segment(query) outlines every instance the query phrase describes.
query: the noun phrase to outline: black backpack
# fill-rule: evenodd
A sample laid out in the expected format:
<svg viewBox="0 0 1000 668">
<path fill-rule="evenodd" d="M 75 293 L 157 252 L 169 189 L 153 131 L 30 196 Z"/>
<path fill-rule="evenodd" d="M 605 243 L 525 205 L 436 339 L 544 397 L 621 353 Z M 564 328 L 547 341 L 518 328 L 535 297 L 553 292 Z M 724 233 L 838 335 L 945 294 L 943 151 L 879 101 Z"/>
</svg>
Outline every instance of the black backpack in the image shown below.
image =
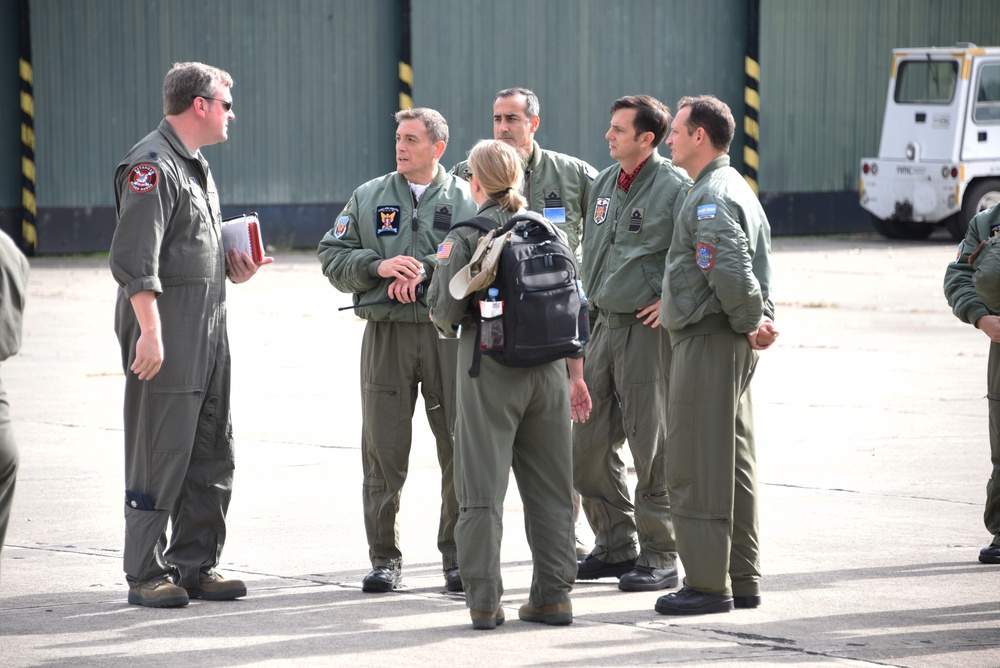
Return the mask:
<svg viewBox="0 0 1000 668">
<path fill-rule="evenodd" d="M 470 377 L 478 377 L 480 355 L 485 354 L 505 365 L 515 367 L 530 367 L 558 360 L 581 351 L 589 337 L 589 324 L 585 309 L 581 309 L 577 269 L 574 255 L 553 224 L 535 212 L 529 212 L 511 217 L 496 236 L 512 232 L 500 255 L 496 278 L 491 286 L 499 290 L 499 300 L 504 302 L 503 317 L 504 349 L 495 351 L 481 351 L 479 344 L 482 336 L 481 326 L 477 325 L 477 340 L 469 373 Z M 454 226 L 471 226 L 485 232 L 496 229 L 499 225 L 488 217 L 477 217 Z M 470 309 L 474 308 L 478 324 L 478 300 L 470 300 Z"/>
</svg>

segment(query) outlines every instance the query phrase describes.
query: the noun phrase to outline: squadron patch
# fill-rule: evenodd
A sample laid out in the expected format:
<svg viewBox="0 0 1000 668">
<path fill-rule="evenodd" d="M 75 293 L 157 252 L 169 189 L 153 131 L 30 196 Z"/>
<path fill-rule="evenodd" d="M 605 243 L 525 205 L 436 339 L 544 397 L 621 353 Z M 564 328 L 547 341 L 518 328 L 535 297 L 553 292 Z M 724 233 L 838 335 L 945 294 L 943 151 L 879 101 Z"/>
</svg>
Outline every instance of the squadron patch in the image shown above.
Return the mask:
<svg viewBox="0 0 1000 668">
<path fill-rule="evenodd" d="M 703 270 L 708 270 L 712 268 L 714 264 L 714 247 L 708 244 L 699 243 L 696 248 L 696 263 L 699 268 Z"/>
<path fill-rule="evenodd" d="M 399 233 L 400 217 L 400 206 L 379 206 L 376 210 L 376 234 L 379 236 L 392 234 L 395 235 Z"/>
<path fill-rule="evenodd" d="M 342 238 L 347 231 L 350 219 L 349 216 L 342 216 L 338 218 L 338 219 L 334 228 L 334 237 L 338 239 Z"/>
<path fill-rule="evenodd" d="M 156 170 L 152 165 L 143 163 L 133 167 L 129 174 L 128 181 L 130 188 L 137 193 L 144 194 L 154 190 L 158 181 L 158 174 Z"/>
<path fill-rule="evenodd" d="M 438 247 L 437 254 L 437 261 L 446 260 L 450 257 L 451 251 L 453 247 L 453 242 L 449 241 L 446 241 L 441 243 Z"/>
<path fill-rule="evenodd" d="M 709 204 L 705 205 L 697 206 L 697 219 L 700 220 L 712 219 L 716 218 L 717 208 L 715 204 Z"/>
<path fill-rule="evenodd" d="M 602 197 L 597 198 L 594 213 L 594 222 L 599 225 L 606 220 L 611 198 Z"/>
<path fill-rule="evenodd" d="M 629 218 L 627 232 L 632 233 L 637 233 L 641 231 L 644 215 L 644 208 L 633 208 Z"/>
</svg>

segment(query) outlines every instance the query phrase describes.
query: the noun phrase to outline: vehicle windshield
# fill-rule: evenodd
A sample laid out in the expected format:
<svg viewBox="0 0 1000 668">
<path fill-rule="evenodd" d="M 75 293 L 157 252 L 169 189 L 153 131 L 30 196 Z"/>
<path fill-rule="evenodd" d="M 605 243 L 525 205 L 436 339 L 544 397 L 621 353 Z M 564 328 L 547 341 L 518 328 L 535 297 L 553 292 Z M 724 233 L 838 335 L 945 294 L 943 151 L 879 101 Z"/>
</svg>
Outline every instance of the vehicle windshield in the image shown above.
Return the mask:
<svg viewBox="0 0 1000 668">
<path fill-rule="evenodd" d="M 953 97 L 956 85 L 958 69 L 958 62 L 954 60 L 902 60 L 898 66 L 894 99 L 898 103 L 949 104 Z"/>
</svg>

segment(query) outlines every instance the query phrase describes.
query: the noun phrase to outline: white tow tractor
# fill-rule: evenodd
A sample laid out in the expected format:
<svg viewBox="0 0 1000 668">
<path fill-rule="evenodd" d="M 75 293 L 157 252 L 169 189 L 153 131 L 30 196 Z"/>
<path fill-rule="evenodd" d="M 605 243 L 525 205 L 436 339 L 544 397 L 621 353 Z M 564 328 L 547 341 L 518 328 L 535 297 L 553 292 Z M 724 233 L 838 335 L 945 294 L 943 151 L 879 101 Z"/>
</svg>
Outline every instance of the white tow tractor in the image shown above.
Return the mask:
<svg viewBox="0 0 1000 668">
<path fill-rule="evenodd" d="M 875 229 L 886 237 L 897 239 L 919 239 L 928 237 L 936 227 L 945 226 L 955 240 L 963 238 L 973 215 L 1000 202 L 1000 47 L 979 47 L 965 42 L 951 47 L 894 49 L 878 157 L 861 159 L 860 205 L 870 212 Z"/>
</svg>

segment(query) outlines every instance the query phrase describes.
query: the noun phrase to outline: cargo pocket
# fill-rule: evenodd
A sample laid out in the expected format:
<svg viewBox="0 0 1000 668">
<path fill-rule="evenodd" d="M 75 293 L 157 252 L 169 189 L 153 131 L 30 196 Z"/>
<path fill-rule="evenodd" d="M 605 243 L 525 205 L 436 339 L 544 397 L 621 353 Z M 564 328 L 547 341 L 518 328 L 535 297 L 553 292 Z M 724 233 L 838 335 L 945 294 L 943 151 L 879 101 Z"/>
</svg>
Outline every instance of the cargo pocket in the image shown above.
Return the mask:
<svg viewBox="0 0 1000 668">
<path fill-rule="evenodd" d="M 400 447 L 399 438 L 399 420 L 408 418 L 410 413 L 404 409 L 401 387 L 382 385 L 366 382 L 363 385 L 363 426 L 368 442 L 374 447 L 380 449 L 395 449 Z"/>
</svg>

